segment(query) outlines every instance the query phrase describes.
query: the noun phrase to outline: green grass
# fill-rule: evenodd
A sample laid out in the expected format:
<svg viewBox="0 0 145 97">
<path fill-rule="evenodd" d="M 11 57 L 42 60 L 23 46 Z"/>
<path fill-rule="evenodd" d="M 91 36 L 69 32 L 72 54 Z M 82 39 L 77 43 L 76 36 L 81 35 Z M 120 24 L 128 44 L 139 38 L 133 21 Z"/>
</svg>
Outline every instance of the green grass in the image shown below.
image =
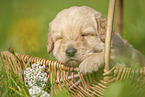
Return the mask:
<svg viewBox="0 0 145 97">
<path fill-rule="evenodd" d="M 144 85 L 144 82 L 132 80 L 128 80 L 124 81 L 121 81 L 115 82 L 110 85 L 108 89 L 107 88 L 104 94 L 104 97 L 144 97 L 145 95 L 144 90 L 145 92 L 145 88 L 142 86 L 140 85 Z"/>
<path fill-rule="evenodd" d="M 10 65 L 6 67 L 2 62 L 1 58 L 0 60 L 0 82 L 1 86 L 0 87 L 0 91 L 1 97 L 28 97 L 29 93 L 27 89 L 28 88 L 26 88 L 24 83 L 19 75 L 15 73 Z"/>
<path fill-rule="evenodd" d="M 1 57 L 0 59 L 0 85 L 1 83 L 0 88 L 0 93 L 1 97 L 30 97 L 29 91 L 28 90 L 23 80 L 24 78 L 23 74 L 25 69 L 27 68 L 29 61 L 27 63 L 24 69 L 23 69 L 21 74 L 20 75 L 14 72 L 14 71 L 11 66 L 12 65 L 6 64 L 9 66 L 5 66 L 7 65 L 3 63 Z M 68 93 L 66 89 L 65 87 L 62 87 L 60 90 L 58 89 L 57 93 L 53 93 L 53 83 L 51 86 L 51 97 L 70 97 L 69 91 Z M 49 90 L 46 87 L 45 91 Z M 52 72 L 52 75 L 54 75 L 54 72 Z M 14 65 L 18 65 L 17 63 Z M 52 79 L 52 83 L 54 82 Z M 32 58 L 28 59 L 31 60 L 31 59 Z M 5 62 L 7 60 L 6 58 Z M 49 86 L 49 83 L 48 84 Z"/>
</svg>

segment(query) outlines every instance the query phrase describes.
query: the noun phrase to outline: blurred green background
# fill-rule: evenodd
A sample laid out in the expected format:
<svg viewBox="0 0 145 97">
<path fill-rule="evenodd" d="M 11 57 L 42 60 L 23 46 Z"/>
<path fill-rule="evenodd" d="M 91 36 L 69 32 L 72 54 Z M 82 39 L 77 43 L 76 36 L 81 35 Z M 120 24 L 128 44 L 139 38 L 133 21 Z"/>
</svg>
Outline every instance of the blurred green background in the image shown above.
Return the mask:
<svg viewBox="0 0 145 97">
<path fill-rule="evenodd" d="M 62 10 L 63 9 L 68 8 L 72 6 L 80 6 L 85 5 L 93 8 L 102 13 L 104 17 L 107 17 L 108 5 L 108 1 L 110 0 L 0 0 L 0 51 L 7 50 L 7 47 L 10 46 L 17 52 L 23 54 L 27 54 L 38 57 L 47 58 L 51 59 L 50 55 L 47 54 L 46 45 L 48 30 L 48 24 L 55 18 L 56 14 Z M 145 55 L 145 10 L 144 12 L 145 6 L 145 0 L 124 0 L 123 27 L 123 38 L 127 39 L 135 48 L 139 50 Z"/>
</svg>

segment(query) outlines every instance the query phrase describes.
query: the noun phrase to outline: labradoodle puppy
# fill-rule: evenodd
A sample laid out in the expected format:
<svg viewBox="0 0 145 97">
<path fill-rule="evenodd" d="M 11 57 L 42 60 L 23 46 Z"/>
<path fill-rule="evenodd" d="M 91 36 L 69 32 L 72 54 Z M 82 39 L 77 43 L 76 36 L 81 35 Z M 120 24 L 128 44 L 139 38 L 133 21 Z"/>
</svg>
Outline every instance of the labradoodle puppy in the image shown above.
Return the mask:
<svg viewBox="0 0 145 97">
<path fill-rule="evenodd" d="M 96 71 L 104 66 L 104 45 L 105 37 L 106 19 L 103 17 L 101 13 L 93 9 L 86 6 L 78 7 L 75 7 L 77 6 L 62 10 L 49 25 L 49 29 L 47 45 L 47 52 L 50 53 L 53 49 L 53 55 L 57 60 L 65 65 L 70 66 L 77 66 L 79 67 L 79 71 L 85 74 L 86 73 L 90 73 L 94 71 Z M 118 67 L 132 67 L 145 66 L 145 62 L 144 57 L 141 53 L 134 49 L 127 41 L 122 39 L 120 35 L 114 32 L 112 36 L 111 49 L 111 67 L 115 66 Z"/>
</svg>

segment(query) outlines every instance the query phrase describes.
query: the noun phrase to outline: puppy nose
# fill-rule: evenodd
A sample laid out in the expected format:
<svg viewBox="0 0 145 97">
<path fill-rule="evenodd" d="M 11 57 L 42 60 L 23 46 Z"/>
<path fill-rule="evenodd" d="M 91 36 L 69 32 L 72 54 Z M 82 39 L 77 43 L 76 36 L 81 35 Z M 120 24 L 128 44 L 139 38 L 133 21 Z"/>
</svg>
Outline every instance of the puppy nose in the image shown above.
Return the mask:
<svg viewBox="0 0 145 97">
<path fill-rule="evenodd" d="M 67 56 L 72 57 L 76 55 L 74 54 L 78 51 L 74 48 L 68 48 L 66 51 Z"/>
</svg>

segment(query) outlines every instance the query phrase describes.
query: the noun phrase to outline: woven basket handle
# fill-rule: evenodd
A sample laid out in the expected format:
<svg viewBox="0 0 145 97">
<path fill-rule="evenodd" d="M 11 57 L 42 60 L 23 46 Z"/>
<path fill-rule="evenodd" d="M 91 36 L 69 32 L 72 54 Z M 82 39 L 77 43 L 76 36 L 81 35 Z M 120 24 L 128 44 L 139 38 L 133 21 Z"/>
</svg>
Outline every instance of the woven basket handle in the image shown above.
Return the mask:
<svg viewBox="0 0 145 97">
<path fill-rule="evenodd" d="M 110 71 L 109 70 L 110 56 L 110 52 L 111 42 L 111 38 L 112 34 L 113 24 L 114 12 L 116 0 L 109 0 L 108 14 L 107 19 L 106 35 L 105 38 L 105 51 L 104 55 L 105 61 L 105 65 L 104 72 Z"/>
</svg>

